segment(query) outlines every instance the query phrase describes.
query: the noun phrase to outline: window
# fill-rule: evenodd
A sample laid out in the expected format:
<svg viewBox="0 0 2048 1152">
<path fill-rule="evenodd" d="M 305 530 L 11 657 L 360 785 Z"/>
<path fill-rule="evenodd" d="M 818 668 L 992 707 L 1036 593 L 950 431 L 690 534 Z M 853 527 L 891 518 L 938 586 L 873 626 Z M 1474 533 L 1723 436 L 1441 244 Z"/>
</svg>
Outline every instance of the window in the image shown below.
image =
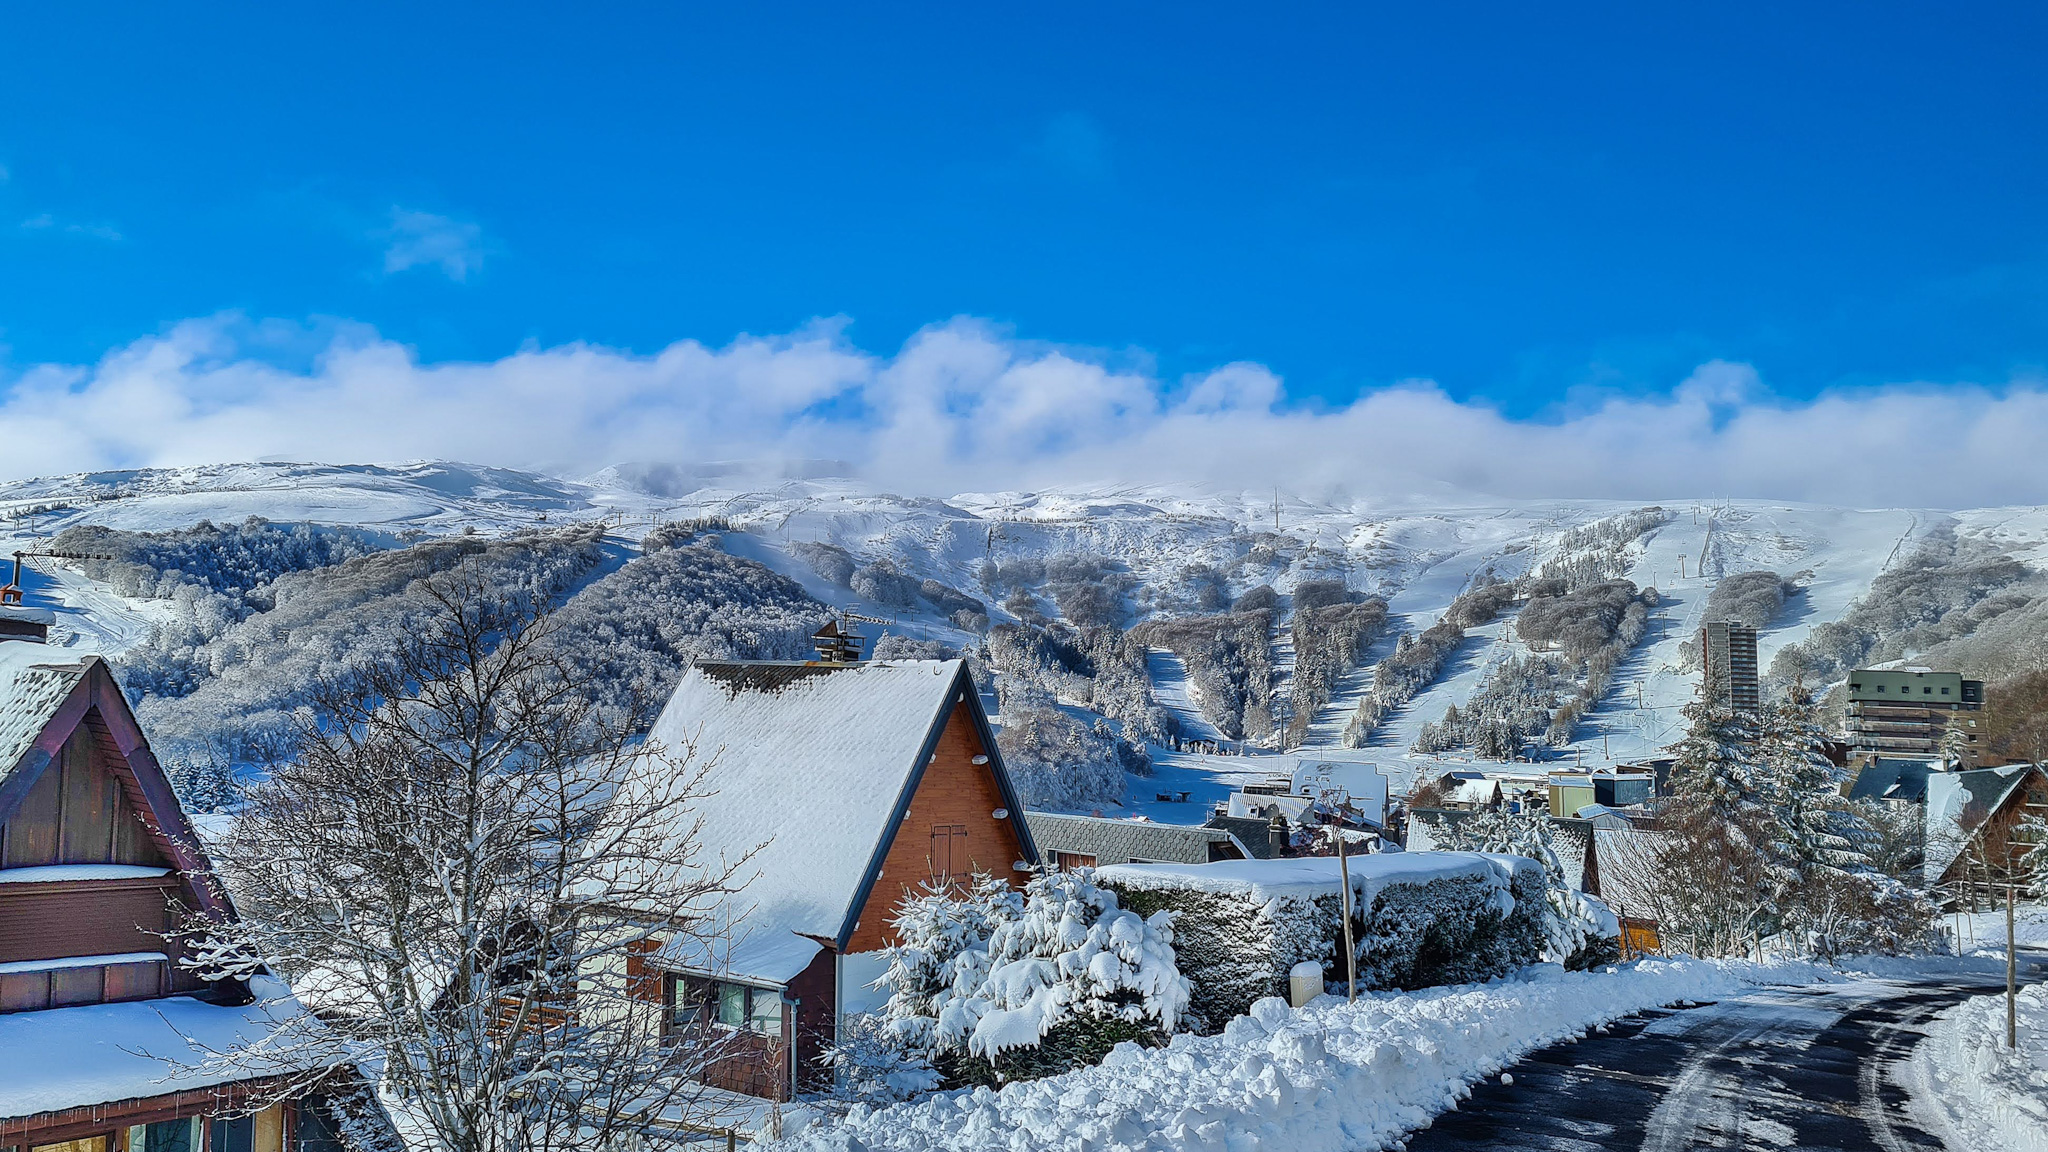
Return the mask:
<svg viewBox="0 0 2048 1152">
<path fill-rule="evenodd" d="M 1097 857 L 1091 854 L 1054 850 L 1052 854 L 1052 864 L 1057 871 L 1072 871 L 1078 868 L 1095 866 Z"/>
<path fill-rule="evenodd" d="M 254 1152 L 254 1117 L 244 1116 L 230 1119 L 212 1121 L 212 1128 L 208 1152 Z"/>
<path fill-rule="evenodd" d="M 1923 694 L 1931 695 L 1933 691 L 1932 687 L 1923 687 Z"/>
<path fill-rule="evenodd" d="M 1880 684 L 1874 689 L 1878 693 L 1883 693 L 1887 690 L 1884 685 Z"/>
<path fill-rule="evenodd" d="M 941 882 L 956 879 L 966 879 L 971 869 L 967 851 L 967 830 L 965 825 L 943 824 L 932 826 L 930 863 L 933 878 Z"/>
<path fill-rule="evenodd" d="M 1945 686 L 1941 688 L 1941 694 L 1946 696 L 1951 694 L 1951 689 Z"/>
<path fill-rule="evenodd" d="M 133 1126 L 128 1129 L 128 1152 L 198 1152 L 200 1145 L 199 1118 L 195 1117 Z"/>
<path fill-rule="evenodd" d="M 737 1031 L 749 1031 L 763 1036 L 780 1037 L 783 1033 L 783 998 L 779 991 L 696 976 L 670 975 L 671 1030 L 690 1029 L 707 1023 Z"/>
</svg>

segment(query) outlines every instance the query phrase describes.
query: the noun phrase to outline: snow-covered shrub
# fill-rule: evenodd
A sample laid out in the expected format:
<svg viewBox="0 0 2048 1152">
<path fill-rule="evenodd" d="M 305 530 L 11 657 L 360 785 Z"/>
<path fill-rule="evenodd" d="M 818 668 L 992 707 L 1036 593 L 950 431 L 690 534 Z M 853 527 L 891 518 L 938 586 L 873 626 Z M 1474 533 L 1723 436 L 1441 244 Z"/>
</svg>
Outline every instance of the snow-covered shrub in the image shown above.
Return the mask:
<svg viewBox="0 0 2048 1152">
<path fill-rule="evenodd" d="M 1334 988 L 1343 981 L 1341 890 L 1337 860 L 1329 856 L 1201 865 L 1119 865 L 1097 870 L 1097 880 L 1118 892 L 1125 906 L 1140 912 L 1173 911 L 1178 964 L 1195 989 L 1192 1006 L 1206 1027 L 1217 1028 L 1261 998 L 1284 994 L 1290 969 L 1302 960 L 1320 962 Z M 1367 855 L 1348 860 L 1354 894 L 1353 932 L 1361 988 L 1407 988 L 1491 978 L 1542 959 L 1548 931 L 1542 866 L 1516 857 L 1442 852 Z"/>
<path fill-rule="evenodd" d="M 919 586 L 919 596 L 941 614 L 950 618 L 964 613 L 986 617 L 988 607 L 980 600 L 934 579 L 924 579 Z"/>
<path fill-rule="evenodd" d="M 1175 1030 L 1188 1007 L 1189 985 L 1175 965 L 1171 915 L 1139 916 L 1120 907 L 1116 894 L 1095 885 L 1086 870 L 1076 873 L 1039 873 L 1017 894 L 984 876 L 961 900 L 930 892 L 907 899 L 896 923 L 901 944 L 891 951 L 891 966 L 880 982 L 891 990 L 883 1032 L 904 1056 L 926 1058 L 954 1084 L 986 1084 L 1051 1075 L 1099 1060 L 1119 1042 L 1156 1043 Z"/>
<path fill-rule="evenodd" d="M 872 563 L 860 566 L 851 575 L 848 586 L 855 594 L 872 603 L 899 610 L 907 610 L 915 606 L 919 597 L 920 582 L 900 571 L 891 560 L 878 560 Z"/>
<path fill-rule="evenodd" d="M 710 534 L 741 531 L 728 517 L 709 516 L 666 522 L 651 530 L 641 541 L 643 553 L 651 553 L 692 543 Z"/>
<path fill-rule="evenodd" d="M 664 704 L 685 667 L 693 660 L 758 659 L 802 659 L 810 654 L 809 636 L 826 620 L 826 610 L 794 581 L 754 561 L 729 555 L 707 542 L 670 548 L 632 561 L 577 591 L 554 616 L 549 643 L 605 703 L 652 710 Z"/>
<path fill-rule="evenodd" d="M 1269 584 L 1262 584 L 1247 591 L 1232 606 L 1232 610 L 1239 613 L 1276 611 L 1280 608 L 1281 600 L 1277 591 Z"/>
<path fill-rule="evenodd" d="M 950 645 L 938 640 L 913 638 L 897 633 L 886 633 L 876 641 L 870 654 L 870 658 L 878 661 L 889 660 L 941 660 L 957 658 L 960 652 Z"/>
<path fill-rule="evenodd" d="M 791 552 L 821 577 L 833 585 L 844 588 L 849 586 L 858 564 L 848 551 L 836 545 L 812 541 L 795 541 L 790 544 Z"/>
<path fill-rule="evenodd" d="M 176 587 L 187 586 L 228 596 L 232 602 L 286 573 L 330 567 L 383 550 L 391 539 L 368 530 L 300 524 L 281 527 L 254 515 L 239 524 L 217 526 L 206 520 L 191 528 L 159 532 L 130 532 L 94 525 L 70 528 L 50 542 L 53 551 L 114 556 L 77 562 L 88 576 L 111 583 L 118 594 L 128 597 L 170 599 Z"/>
</svg>

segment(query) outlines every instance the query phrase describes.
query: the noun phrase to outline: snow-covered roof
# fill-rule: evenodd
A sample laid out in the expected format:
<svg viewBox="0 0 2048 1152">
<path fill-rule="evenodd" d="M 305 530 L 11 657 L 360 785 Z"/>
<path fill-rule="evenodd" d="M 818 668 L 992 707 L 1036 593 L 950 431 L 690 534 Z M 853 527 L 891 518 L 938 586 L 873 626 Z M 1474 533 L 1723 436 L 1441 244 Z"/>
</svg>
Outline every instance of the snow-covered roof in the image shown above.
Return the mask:
<svg viewBox="0 0 2048 1152">
<path fill-rule="evenodd" d="M 2011 795 L 2038 769 L 2031 765 L 2022 764 L 1957 772 L 1933 772 L 1926 776 L 1924 821 L 1924 879 L 1930 884 L 1939 884 L 1976 835 L 1980 824 L 2003 806 Z"/>
<path fill-rule="evenodd" d="M 0 640 L 0 777 L 12 771 L 31 747 L 56 710 L 90 667 L 62 650 L 32 641 Z"/>
<path fill-rule="evenodd" d="M 1129 864 L 1099 868 L 1095 876 L 1104 883 L 1151 890 L 1185 890 L 1245 894 L 1260 902 L 1283 896 L 1309 897 L 1341 891 L 1340 864 L 1334 856 L 1221 861 L 1207 864 Z M 1356 896 L 1364 905 L 1389 884 L 1421 883 L 1436 879 L 1463 876 L 1492 877 L 1505 887 L 1513 872 L 1524 867 L 1541 870 L 1541 865 L 1521 858 L 1462 852 L 1412 851 L 1351 857 L 1345 863 Z"/>
<path fill-rule="evenodd" d="M 1273 812 L 1277 810 L 1293 824 L 1298 824 L 1317 801 L 1309 797 L 1238 793 L 1229 795 L 1226 815 L 1234 818 L 1270 820 Z"/>
<path fill-rule="evenodd" d="M 0 1014 L 0 1119 L 17 1119 L 60 1110 L 162 1095 L 313 1067 L 301 1061 L 285 1066 L 268 1059 L 238 1068 L 209 1058 L 209 1052 L 264 1051 L 259 1045 L 281 1033 L 295 1038 L 321 1026 L 271 977 L 258 977 L 250 982 L 255 1001 L 243 1007 L 223 1007 L 185 996 L 151 1000 Z"/>
<path fill-rule="evenodd" d="M 694 764 L 710 765 L 705 785 L 713 791 L 677 818 L 702 824 L 696 838 L 704 868 L 718 872 L 752 854 L 736 878 L 747 885 L 721 913 L 765 939 L 789 931 L 836 941 L 843 939 L 880 859 L 885 835 L 905 803 L 949 711 L 956 703 L 975 704 L 961 660 L 876 662 L 842 665 L 815 663 L 700 663 L 687 670 L 650 732 L 649 742 L 673 758 L 694 749 Z M 1021 812 L 997 764 L 992 763 L 1025 844 Z"/>
<path fill-rule="evenodd" d="M 1026 817 L 1040 852 L 1060 851 L 1088 854 L 1100 865 L 1142 861 L 1204 863 L 1210 860 L 1216 845 L 1228 845 L 1231 852 L 1241 851 L 1233 834 L 1220 829 L 1156 823 L 1151 821 L 1029 812 Z"/>
<path fill-rule="evenodd" d="M 736 939 L 731 940 L 691 933 L 680 936 L 655 953 L 655 959 L 667 970 L 692 972 L 781 987 L 798 977 L 823 948 L 813 939 L 786 930 L 742 931 Z"/>
</svg>

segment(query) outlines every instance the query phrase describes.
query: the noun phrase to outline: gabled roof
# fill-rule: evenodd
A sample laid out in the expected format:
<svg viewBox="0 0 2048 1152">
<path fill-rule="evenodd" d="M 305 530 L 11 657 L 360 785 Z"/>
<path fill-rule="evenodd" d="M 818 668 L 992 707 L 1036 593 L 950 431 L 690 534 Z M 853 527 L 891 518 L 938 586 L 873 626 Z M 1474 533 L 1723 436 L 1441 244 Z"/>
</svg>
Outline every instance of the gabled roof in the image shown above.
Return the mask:
<svg viewBox="0 0 2048 1152">
<path fill-rule="evenodd" d="M 2003 808 L 2041 769 L 2028 763 L 2000 767 L 1930 774 L 1927 780 L 1924 837 L 1925 848 L 1924 877 L 1929 884 L 1943 883 L 1951 867 L 1975 839 L 1984 823 Z"/>
<path fill-rule="evenodd" d="M 9 820 L 82 723 L 88 725 L 109 753 L 109 764 L 134 810 L 143 816 L 147 833 L 163 857 L 174 864 L 189 895 L 209 914 L 232 914 L 228 899 L 206 877 L 212 872 L 196 834 L 106 664 L 97 655 L 70 660 L 64 652 L 33 641 L 0 641 L 0 824 Z"/>
<path fill-rule="evenodd" d="M 1027 860 L 1036 860 L 1030 834 L 964 661 L 950 660 L 859 663 L 767 662 L 700 663 L 687 670 L 649 733 L 649 742 L 675 758 L 693 750 L 696 764 L 708 766 L 707 795 L 679 818 L 702 822 L 697 841 L 706 869 L 720 869 L 753 853 L 736 878 L 747 882 L 725 911 L 750 934 L 798 933 L 845 947 L 896 831 L 955 706 L 974 723 Z"/>
<path fill-rule="evenodd" d="M 1880 799 L 1919 802 L 1925 799 L 1929 773 L 1940 770 L 1939 762 L 1916 758 L 1874 756 L 1860 768 L 1850 785 L 1847 797 L 1853 800 Z"/>
<path fill-rule="evenodd" d="M 1164 824 L 1145 821 L 1031 812 L 1026 815 L 1040 852 L 1063 851 L 1091 855 L 1099 866 L 1132 862 L 1206 863 L 1211 859 L 1212 845 L 1227 844 L 1235 851 L 1250 853 L 1230 832 L 1212 828 Z"/>
<path fill-rule="evenodd" d="M 39 642 L 25 641 L 0 641 L 0 778 L 12 772 L 59 707 L 86 673 L 88 664 Z"/>
</svg>

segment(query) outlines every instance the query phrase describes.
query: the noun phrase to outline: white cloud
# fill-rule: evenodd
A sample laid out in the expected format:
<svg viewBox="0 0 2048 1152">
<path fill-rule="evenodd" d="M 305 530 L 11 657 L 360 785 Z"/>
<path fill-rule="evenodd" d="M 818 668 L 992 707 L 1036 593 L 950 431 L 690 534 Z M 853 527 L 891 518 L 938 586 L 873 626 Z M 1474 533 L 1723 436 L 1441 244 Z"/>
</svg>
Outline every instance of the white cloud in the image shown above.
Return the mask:
<svg viewBox="0 0 2048 1152">
<path fill-rule="evenodd" d="M 0 381 L 0 424 L 9 434 L 0 465 L 11 476 L 247 459 L 269 452 L 342 463 L 442 457 L 580 473 L 623 460 L 675 461 L 776 457 L 845 459 L 894 490 L 936 493 L 1092 480 L 1204 480 L 1246 487 L 1422 496 L 1455 490 L 1513 496 L 1659 498 L 1721 494 L 1879 506 L 2048 503 L 2048 477 L 2030 463 L 2048 432 L 2048 394 L 2037 380 L 1987 386 L 1906 384 L 1790 402 L 1773 398 L 1749 365 L 1708 362 L 1664 396 L 1597 399 L 1553 420 L 1514 420 L 1420 380 L 1369 392 L 1350 405 L 1312 412 L 1288 407 L 1270 370 L 1241 362 L 1175 382 L 1077 350 L 1024 343 L 971 318 L 930 327 L 887 356 L 852 347 L 838 322 L 714 348 L 684 340 L 648 357 L 587 345 L 528 350 L 490 362 L 421 364 L 410 350 L 359 326 L 329 336 L 309 369 L 286 369 L 262 359 L 277 333 L 230 316 L 190 321 L 117 350 L 93 366 L 44 365 Z"/>
<path fill-rule="evenodd" d="M 480 268 L 491 250 L 479 225 L 437 214 L 393 206 L 389 225 L 372 233 L 374 238 L 385 244 L 383 269 L 388 274 L 424 267 L 436 267 L 452 281 L 461 282 Z"/>
<path fill-rule="evenodd" d="M 23 231 L 73 235 L 108 241 L 119 241 L 125 238 L 113 225 L 101 223 L 83 223 L 62 221 L 49 213 L 41 213 L 23 220 L 19 226 Z M 0 180 L 5 178 L 4 169 L 0 169 Z"/>
</svg>

